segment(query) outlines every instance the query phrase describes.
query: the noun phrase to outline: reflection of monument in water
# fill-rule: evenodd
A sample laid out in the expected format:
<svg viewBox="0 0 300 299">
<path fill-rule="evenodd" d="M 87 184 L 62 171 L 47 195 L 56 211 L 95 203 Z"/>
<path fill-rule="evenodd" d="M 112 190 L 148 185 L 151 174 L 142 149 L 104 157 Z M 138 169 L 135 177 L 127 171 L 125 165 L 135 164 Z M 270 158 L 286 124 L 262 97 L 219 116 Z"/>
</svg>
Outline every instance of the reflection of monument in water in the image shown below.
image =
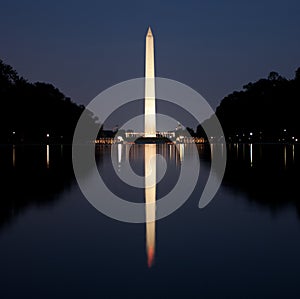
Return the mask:
<svg viewBox="0 0 300 299">
<path fill-rule="evenodd" d="M 156 155 L 159 154 L 166 160 L 173 161 L 173 165 L 178 169 L 184 161 L 185 150 L 185 145 L 181 144 L 182 145 L 173 146 L 169 144 L 146 144 L 142 145 L 120 144 L 115 145 L 116 151 L 117 170 L 122 172 L 122 164 L 126 161 L 138 161 L 137 163 L 143 163 L 144 169 L 144 191 L 145 213 L 145 237 L 147 261 L 149 269 L 153 266 L 155 258 L 156 242 L 156 198 L 157 194 L 156 189 L 156 184 L 159 179 L 160 169 L 160 165 L 155 164 L 157 160 Z"/>
<path fill-rule="evenodd" d="M 155 206 L 156 198 L 156 144 L 145 144 L 145 158 L 144 162 L 145 170 L 145 200 L 146 206 L 145 210 L 146 218 L 146 247 L 148 262 L 148 266 L 151 267 L 154 261 L 155 247 L 155 220 L 156 204 Z"/>
</svg>

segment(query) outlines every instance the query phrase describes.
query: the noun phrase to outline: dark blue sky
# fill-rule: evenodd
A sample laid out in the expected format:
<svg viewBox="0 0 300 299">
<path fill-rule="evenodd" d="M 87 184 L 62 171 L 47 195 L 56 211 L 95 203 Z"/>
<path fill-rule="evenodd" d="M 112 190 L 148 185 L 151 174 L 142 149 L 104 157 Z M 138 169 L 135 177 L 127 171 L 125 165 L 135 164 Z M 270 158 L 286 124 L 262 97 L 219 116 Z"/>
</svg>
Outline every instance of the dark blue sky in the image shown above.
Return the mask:
<svg viewBox="0 0 300 299">
<path fill-rule="evenodd" d="M 225 95 L 256 79 L 267 76 L 269 72 L 274 70 L 289 78 L 294 77 L 294 72 L 300 65 L 300 0 L 275 1 L 256 0 L 248 1 L 218 1 L 214 0 L 200 1 L 153 0 L 149 1 L 68 1 L 0 0 L 0 58 L 15 68 L 20 74 L 31 81 L 43 81 L 52 83 L 78 103 L 87 103 L 102 90 L 118 82 L 144 75 L 144 38 L 149 24 L 154 30 L 156 52 L 156 75 L 177 80 L 187 84 L 199 92 L 215 107 Z"/>
</svg>

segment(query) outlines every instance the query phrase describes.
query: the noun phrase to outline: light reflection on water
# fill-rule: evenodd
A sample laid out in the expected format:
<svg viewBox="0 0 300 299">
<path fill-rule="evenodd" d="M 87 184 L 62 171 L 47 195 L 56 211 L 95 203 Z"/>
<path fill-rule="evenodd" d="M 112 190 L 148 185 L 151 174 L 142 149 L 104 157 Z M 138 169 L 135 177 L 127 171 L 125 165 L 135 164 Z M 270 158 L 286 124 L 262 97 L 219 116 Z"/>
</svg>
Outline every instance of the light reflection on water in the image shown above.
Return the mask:
<svg viewBox="0 0 300 299">
<path fill-rule="evenodd" d="M 12 153 L 12 157 L 13 167 L 17 166 L 16 165 L 16 161 L 15 150 L 15 145 L 13 145 Z"/>
<path fill-rule="evenodd" d="M 253 146 L 254 145 L 250 144 L 250 165 L 253 166 Z"/>
<path fill-rule="evenodd" d="M 145 169 L 145 201 L 146 205 L 145 209 L 146 217 L 146 246 L 148 262 L 148 267 L 152 267 L 154 262 L 155 252 L 155 222 L 156 204 L 155 206 L 156 198 L 156 144 L 146 144 L 144 149 L 145 153 L 144 167 Z"/>
<path fill-rule="evenodd" d="M 68 159 L 70 152 L 66 152 L 66 147 L 50 145 L 28 148 L 20 146 L 0 147 L 0 173 L 2 193 L 0 204 L 0 272 L 1 290 L 5 297 L 19 298 L 25 294 L 32 294 L 31 298 L 41 298 L 36 286 L 42 286 L 43 292 L 52 292 L 53 297 L 58 294 L 64 297 L 70 295 L 83 297 L 87 290 L 91 297 L 116 298 L 143 298 L 146 290 L 148 297 L 221 297 L 239 298 L 247 294 L 251 297 L 299 297 L 300 252 L 299 230 L 300 226 L 299 181 L 299 145 L 277 145 L 239 144 L 228 150 L 228 164 L 223 184 L 215 199 L 203 210 L 198 210 L 197 205 L 205 180 L 199 182 L 196 191 L 180 209 L 162 221 L 150 221 L 145 224 L 137 225 L 120 223 L 104 216 L 93 209 L 80 193 L 72 174 L 72 165 Z M 158 185 L 150 185 L 156 173 L 151 168 L 149 181 L 145 180 L 145 189 L 131 191 L 116 181 L 110 163 L 110 146 L 97 148 L 96 155 L 102 173 L 110 182 L 112 187 L 118 188 L 127 195 L 127 200 L 134 199 L 153 204 L 146 207 L 146 218 L 154 220 L 155 202 L 176 183 L 176 175 L 181 163 L 188 163 L 192 149 L 187 145 L 177 147 L 168 145 L 133 146 L 129 151 L 128 145 L 117 145 L 117 159 L 121 170 L 125 159 L 129 159 L 134 170 L 143 175 L 150 171 L 146 162 L 156 153 L 163 154 L 171 170 Z M 211 147 L 198 145 L 202 171 L 207 174 L 210 156 L 222 149 L 215 145 Z"/>
<path fill-rule="evenodd" d="M 48 144 L 46 147 L 46 163 L 48 169 L 50 165 L 50 147 Z"/>
</svg>

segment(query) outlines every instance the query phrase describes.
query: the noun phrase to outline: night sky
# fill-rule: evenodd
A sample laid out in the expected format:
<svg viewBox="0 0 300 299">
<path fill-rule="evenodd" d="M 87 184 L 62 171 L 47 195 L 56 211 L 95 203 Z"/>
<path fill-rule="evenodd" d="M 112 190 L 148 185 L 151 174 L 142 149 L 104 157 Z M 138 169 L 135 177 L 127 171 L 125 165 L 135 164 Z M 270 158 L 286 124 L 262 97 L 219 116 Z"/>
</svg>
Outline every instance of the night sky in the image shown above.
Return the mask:
<svg viewBox="0 0 300 299">
<path fill-rule="evenodd" d="M 296 69 L 300 66 L 300 0 L 275 1 L 277 0 L 227 1 L 208 0 L 204 1 L 154 1 L 67 1 L 1 0 L 0 15 L 0 58 L 6 63 L 11 65 L 23 76 L 33 82 L 40 81 L 52 83 L 77 102 L 85 104 L 104 89 L 124 80 L 144 76 L 144 40 L 148 25 L 152 27 L 155 38 L 156 60 L 156 75 L 181 81 L 200 92 L 208 101 L 214 109 L 223 97 L 247 83 L 267 76 L 273 70 L 288 78 L 292 78 Z"/>
</svg>

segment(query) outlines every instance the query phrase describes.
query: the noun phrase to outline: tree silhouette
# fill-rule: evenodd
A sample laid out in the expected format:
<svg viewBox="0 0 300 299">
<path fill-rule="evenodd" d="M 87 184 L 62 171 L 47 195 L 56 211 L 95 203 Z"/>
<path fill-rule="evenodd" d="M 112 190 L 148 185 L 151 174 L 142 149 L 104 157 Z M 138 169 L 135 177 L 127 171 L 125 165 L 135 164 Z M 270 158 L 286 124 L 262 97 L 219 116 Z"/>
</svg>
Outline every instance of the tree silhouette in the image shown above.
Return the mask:
<svg viewBox="0 0 300 299">
<path fill-rule="evenodd" d="M 1 106 L 0 119 L 0 141 L 3 142 L 60 142 L 71 142 L 77 122 L 85 106 L 75 104 L 59 90 L 51 84 L 38 82 L 32 84 L 26 81 L 24 78 L 20 77 L 14 69 L 0 60 L 0 101 Z M 90 113 L 91 122 L 96 123 L 97 119 Z"/>
<path fill-rule="evenodd" d="M 245 142 L 254 141 L 277 141 L 286 142 L 291 141 L 292 136 L 300 136 L 300 128 L 298 124 L 298 120 L 299 114 L 297 109 L 300 98 L 300 68 L 298 68 L 294 79 L 288 80 L 281 76 L 276 72 L 271 72 L 267 79 L 261 79 L 253 83 L 251 82 L 243 86 L 243 90 L 233 92 L 224 98 L 216 110 L 216 114 L 220 121 L 226 136 L 228 140 Z M 197 135 L 203 134 L 203 130 L 199 126 L 197 129 Z"/>
</svg>

